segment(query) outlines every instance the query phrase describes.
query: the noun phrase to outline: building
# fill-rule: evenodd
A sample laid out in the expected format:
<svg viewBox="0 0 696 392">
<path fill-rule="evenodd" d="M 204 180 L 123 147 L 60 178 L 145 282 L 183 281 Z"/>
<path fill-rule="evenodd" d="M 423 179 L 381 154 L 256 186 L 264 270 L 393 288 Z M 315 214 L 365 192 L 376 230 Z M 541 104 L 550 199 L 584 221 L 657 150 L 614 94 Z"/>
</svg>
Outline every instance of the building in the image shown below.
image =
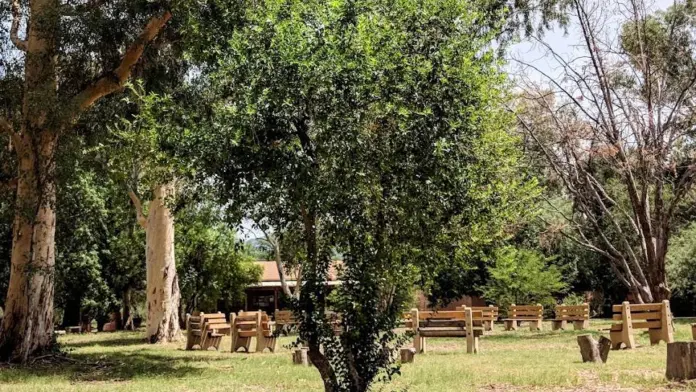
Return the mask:
<svg viewBox="0 0 696 392">
<path fill-rule="evenodd" d="M 246 297 L 245 310 L 263 310 L 270 314 L 277 309 L 283 309 L 287 307 L 283 298 L 283 293 L 276 261 L 255 261 L 262 269 L 262 274 L 261 281 L 256 284 L 248 286 L 245 291 Z M 338 262 L 335 261 L 329 272 L 329 279 L 327 286 L 332 287 L 341 283 L 336 279 L 337 273 L 335 266 Z M 287 283 L 291 290 L 294 290 L 297 284 L 297 273 L 291 273 L 287 275 Z"/>
<path fill-rule="evenodd" d="M 244 310 L 254 311 L 255 310 L 263 310 L 271 314 L 277 309 L 286 309 L 287 307 L 284 298 L 277 266 L 275 261 L 255 261 L 262 269 L 262 274 L 261 281 L 256 284 L 248 286 L 245 291 L 246 295 L 246 300 Z M 462 305 L 471 306 L 486 306 L 485 301 L 478 297 L 465 296 L 460 299 L 452 302 L 439 310 L 453 310 Z M 341 283 L 337 278 L 337 271 L 335 267 L 341 261 L 334 261 L 329 273 L 330 280 L 327 282 L 327 286 L 334 287 Z M 432 310 L 428 305 L 427 299 L 420 290 L 418 291 L 415 298 L 416 306 L 421 310 Z M 287 275 L 287 283 L 291 290 L 294 290 L 297 284 L 297 273 Z"/>
</svg>

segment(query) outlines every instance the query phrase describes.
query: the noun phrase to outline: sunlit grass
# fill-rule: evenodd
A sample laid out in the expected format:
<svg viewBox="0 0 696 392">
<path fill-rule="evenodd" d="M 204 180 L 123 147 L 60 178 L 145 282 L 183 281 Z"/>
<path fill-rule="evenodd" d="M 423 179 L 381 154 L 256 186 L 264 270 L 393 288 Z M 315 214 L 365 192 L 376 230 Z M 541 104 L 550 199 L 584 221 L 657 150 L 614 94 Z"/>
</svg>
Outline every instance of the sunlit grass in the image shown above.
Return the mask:
<svg viewBox="0 0 696 392">
<path fill-rule="evenodd" d="M 59 339 L 73 360 L 50 365 L 39 363 L 32 367 L 0 367 L 0 391 L 115 391 L 162 392 L 191 391 L 311 391 L 323 389 L 316 369 L 292 365 L 290 351 L 285 346 L 294 338 L 282 337 L 276 354 L 233 354 L 229 352 L 230 339 L 224 338 L 220 352 L 183 351 L 183 344 L 149 345 L 144 343 L 140 333 L 103 333 L 65 336 Z M 379 385 L 374 389 L 420 391 L 612 391 L 696 390 L 694 384 L 668 384 L 664 378 L 666 345 L 650 346 L 646 334 L 638 334 L 637 339 L 642 346 L 634 350 L 611 351 L 607 365 L 585 364 L 581 362 L 575 336 L 582 333 L 607 334 L 608 321 L 593 321 L 590 331 L 551 332 L 549 323 L 542 332 L 503 332 L 501 326 L 493 333 L 482 338 L 480 355 L 466 355 L 464 339 L 428 339 L 428 354 L 417 355 L 415 363 L 402 366 L 402 374 L 388 384 Z M 691 340 L 691 333 L 686 320 L 677 322 L 676 340 Z"/>
</svg>

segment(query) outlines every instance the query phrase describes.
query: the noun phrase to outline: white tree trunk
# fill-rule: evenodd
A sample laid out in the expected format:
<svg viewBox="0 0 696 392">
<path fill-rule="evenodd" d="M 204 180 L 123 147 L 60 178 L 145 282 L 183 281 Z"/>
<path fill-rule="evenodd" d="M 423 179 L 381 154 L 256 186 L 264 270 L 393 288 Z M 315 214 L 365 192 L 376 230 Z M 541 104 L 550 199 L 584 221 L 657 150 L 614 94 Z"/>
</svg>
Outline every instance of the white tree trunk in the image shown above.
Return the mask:
<svg viewBox="0 0 696 392">
<path fill-rule="evenodd" d="M 166 203 L 174 194 L 174 183 L 158 184 L 153 191 L 153 198 L 149 208 L 146 227 L 146 239 L 147 303 L 148 312 L 147 323 L 147 338 L 152 343 L 179 340 L 181 334 L 179 326 L 179 311 L 180 295 L 175 263 L 174 234 L 174 221 L 171 212 Z"/>
</svg>

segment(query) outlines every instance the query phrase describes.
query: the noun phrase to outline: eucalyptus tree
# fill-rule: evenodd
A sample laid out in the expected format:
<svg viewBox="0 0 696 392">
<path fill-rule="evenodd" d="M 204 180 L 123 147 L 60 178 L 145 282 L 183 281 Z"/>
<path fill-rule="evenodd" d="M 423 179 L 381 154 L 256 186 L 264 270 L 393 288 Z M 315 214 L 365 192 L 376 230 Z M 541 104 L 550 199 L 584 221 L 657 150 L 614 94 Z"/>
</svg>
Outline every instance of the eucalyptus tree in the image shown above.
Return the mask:
<svg viewBox="0 0 696 392">
<path fill-rule="evenodd" d="M 211 87 L 215 118 L 204 131 L 178 136 L 177 144 L 196 159 L 207 181 L 216 181 L 230 208 L 253 214 L 263 207 L 269 225 L 279 230 L 301 228 L 303 288 L 294 308 L 301 322 L 299 339 L 309 347 L 309 356 L 321 375 L 326 391 L 365 391 L 379 378 L 395 375 L 394 354 L 403 337 L 392 332 L 411 297 L 412 288 L 443 264 L 458 262 L 474 244 L 502 237 L 506 225 L 525 209 L 527 199 L 534 194 L 534 183 L 524 180 L 519 169 L 516 141 L 507 131 L 514 124 L 503 106 L 506 85 L 493 42 L 500 35 L 503 12 L 488 11 L 478 2 L 414 0 L 390 1 L 273 1 L 257 2 L 244 10 L 242 24 L 220 48 L 201 76 Z M 344 254 L 338 269 L 342 283 L 332 295 L 333 309 L 340 313 L 341 336 L 334 334 L 336 320 L 329 317 L 327 282 L 336 248 Z"/>
<path fill-rule="evenodd" d="M 2 328 L 0 332 L 0 360 L 23 361 L 52 345 L 55 247 L 56 151 L 60 138 L 73 130 L 81 115 L 103 97 L 121 89 L 146 47 L 171 18 L 171 13 L 158 3 L 134 1 L 89 1 L 71 2 L 58 0 L 32 1 L 12 0 L 9 7 L 0 9 L 3 67 L 0 77 L 3 81 L 3 93 L 10 92 L 11 96 L 2 98 L 4 104 L 0 111 L 0 132 L 10 138 L 16 159 L 17 169 L 13 186 L 15 190 L 15 210 L 11 261 L 12 267 Z"/>
</svg>

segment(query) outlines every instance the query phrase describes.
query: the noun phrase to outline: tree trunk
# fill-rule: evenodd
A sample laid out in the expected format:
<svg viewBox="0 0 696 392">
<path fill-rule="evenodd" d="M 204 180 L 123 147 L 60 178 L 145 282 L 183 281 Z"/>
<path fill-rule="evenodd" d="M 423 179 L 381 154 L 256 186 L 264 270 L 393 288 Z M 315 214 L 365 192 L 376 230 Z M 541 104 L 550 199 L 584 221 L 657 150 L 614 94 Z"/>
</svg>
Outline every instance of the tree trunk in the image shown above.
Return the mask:
<svg viewBox="0 0 696 392">
<path fill-rule="evenodd" d="M 122 301 L 123 311 L 122 319 L 123 323 L 123 329 L 131 331 L 135 329 L 133 322 L 133 318 L 131 312 L 131 290 L 129 286 L 123 293 L 123 297 Z"/>
<path fill-rule="evenodd" d="M 159 184 L 155 187 L 153 193 L 154 198 L 150 204 L 147 221 L 146 235 L 147 305 L 148 310 L 147 329 L 147 336 L 150 343 L 175 341 L 180 339 L 179 319 L 178 315 L 179 309 L 180 295 L 175 264 L 174 233 L 174 221 L 171 212 L 166 203 L 174 196 L 174 183 Z"/>
<path fill-rule="evenodd" d="M 611 340 L 602 336 L 599 341 L 595 340 L 592 335 L 586 334 L 577 336 L 577 341 L 580 349 L 583 362 L 600 362 L 606 363 L 611 346 Z"/>
<path fill-rule="evenodd" d="M 682 381 L 687 380 L 696 379 L 696 342 L 675 342 L 673 343 L 668 343 L 667 348 L 666 379 L 671 380 Z"/>
<path fill-rule="evenodd" d="M 276 263 L 283 292 L 287 298 L 292 298 L 292 293 L 288 285 L 284 266 L 282 261 L 280 245 L 279 238 L 277 238 L 273 243 Z"/>
<path fill-rule="evenodd" d="M 32 146 L 28 137 L 23 138 L 24 145 L 16 147 L 19 157 L 19 171 L 13 232 L 10 279 L 0 341 L 0 359 L 23 363 L 30 356 L 48 349 L 52 345 L 53 323 L 53 309 L 55 250 L 55 211 L 56 193 L 54 178 L 54 154 L 56 143 L 52 133 L 42 133 L 37 146 Z"/>
</svg>

